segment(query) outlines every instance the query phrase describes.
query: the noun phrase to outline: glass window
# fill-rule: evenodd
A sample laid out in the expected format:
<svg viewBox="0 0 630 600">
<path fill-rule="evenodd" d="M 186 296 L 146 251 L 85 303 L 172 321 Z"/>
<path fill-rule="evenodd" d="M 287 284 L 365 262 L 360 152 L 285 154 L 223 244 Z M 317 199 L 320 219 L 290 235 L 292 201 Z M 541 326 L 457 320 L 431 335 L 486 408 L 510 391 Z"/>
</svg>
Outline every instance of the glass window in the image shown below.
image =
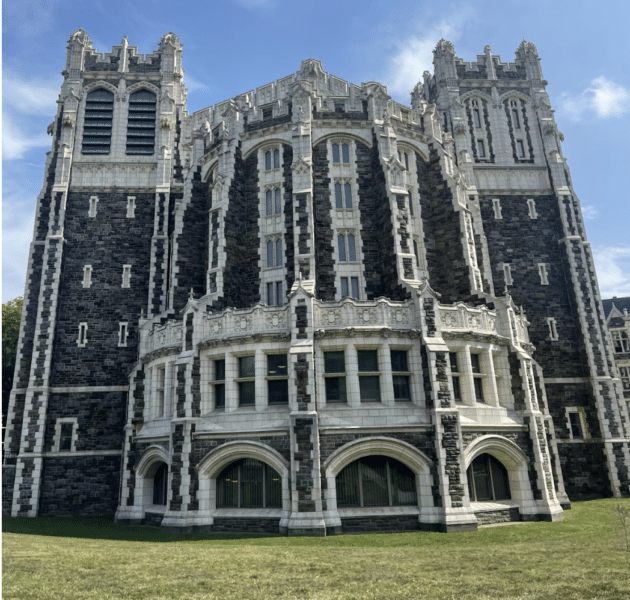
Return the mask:
<svg viewBox="0 0 630 600">
<path fill-rule="evenodd" d="M 277 238 L 276 243 L 276 266 L 282 266 L 283 253 L 282 250 L 282 240 Z"/>
<path fill-rule="evenodd" d="M 380 402 L 380 381 L 378 363 L 377 350 L 357 350 L 358 360 L 360 396 L 362 402 Z"/>
<path fill-rule="evenodd" d="M 332 147 L 333 163 L 340 163 L 339 145 L 337 144 L 333 144 Z"/>
<path fill-rule="evenodd" d="M 619 367 L 619 370 L 623 388 L 626 391 L 630 390 L 630 367 Z"/>
<path fill-rule="evenodd" d="M 276 187 L 275 192 L 275 213 L 279 215 L 282 211 L 281 194 L 281 189 Z"/>
<path fill-rule="evenodd" d="M 474 389 L 475 391 L 475 398 L 477 402 L 485 402 L 483 388 L 483 373 L 481 372 L 480 359 L 480 355 L 476 354 L 470 354 L 472 368 Z"/>
<path fill-rule="evenodd" d="M 404 506 L 417 504 L 417 497 L 415 475 L 410 469 L 395 459 L 383 456 L 368 456 L 355 461 L 343 469 L 336 477 L 337 504 L 338 508 L 373 506 Z"/>
<path fill-rule="evenodd" d="M 473 115 L 474 127 L 476 128 L 480 128 L 481 126 L 480 111 L 478 108 L 474 108 L 476 109 L 473 109 Z"/>
<path fill-rule="evenodd" d="M 349 148 L 348 144 L 342 144 L 342 162 L 346 164 L 350 163 L 349 162 Z"/>
<path fill-rule="evenodd" d="M 511 498 L 509 486 L 509 480 L 507 470 L 499 461 L 489 454 L 483 454 L 474 459 L 467 472 L 468 482 L 471 501 L 482 501 L 503 500 Z"/>
<path fill-rule="evenodd" d="M 335 191 L 335 204 L 337 209 L 342 209 L 343 207 L 342 196 L 342 191 L 341 184 L 339 183 L 335 183 L 334 187 Z"/>
<path fill-rule="evenodd" d="M 340 262 L 344 262 L 346 261 L 346 257 L 345 238 L 343 235 L 338 235 L 338 244 L 339 260 Z"/>
<path fill-rule="evenodd" d="M 269 404 L 288 404 L 288 365 L 287 354 L 267 355 L 268 400 Z"/>
<path fill-rule="evenodd" d="M 153 505 L 166 505 L 167 500 L 168 467 L 165 463 L 161 463 L 157 469 L 153 477 Z"/>
<path fill-rule="evenodd" d="M 213 385 L 214 397 L 214 408 L 217 409 L 225 408 L 225 359 L 213 360 L 214 374 L 214 381 Z"/>
<path fill-rule="evenodd" d="M 239 406 L 255 405 L 255 356 L 239 357 L 239 379 L 238 383 L 239 391 Z"/>
<path fill-rule="evenodd" d="M 395 350 L 390 350 L 393 384 L 395 401 L 411 401 L 410 397 L 409 372 L 407 360 L 407 351 Z"/>
<path fill-rule="evenodd" d="M 342 277 L 341 280 L 341 297 L 344 298 L 349 296 L 348 279 L 347 277 Z"/>
<path fill-rule="evenodd" d="M 274 266 L 273 246 L 273 241 L 269 240 L 267 243 L 267 267 L 270 268 Z"/>
<path fill-rule="evenodd" d="M 482 140 L 477 140 L 477 147 L 478 155 L 481 159 L 485 157 L 485 150 L 484 141 Z"/>
<path fill-rule="evenodd" d="M 351 292 L 352 298 L 357 299 L 359 298 L 358 277 L 352 277 L 350 278 L 351 284 Z"/>
<path fill-rule="evenodd" d="M 274 168 L 279 168 L 280 166 L 279 149 L 275 149 L 273 152 Z"/>
<path fill-rule="evenodd" d="M 630 352 L 630 340 L 628 334 L 625 330 L 620 329 L 618 330 L 611 330 L 612 337 L 614 349 L 614 353 L 623 353 Z"/>
<path fill-rule="evenodd" d="M 518 156 L 522 158 L 525 156 L 524 144 L 522 140 L 517 140 L 517 146 Z"/>
<path fill-rule="evenodd" d="M 355 238 L 353 234 L 349 234 L 347 237 L 348 245 L 348 261 L 352 262 L 356 261 Z"/>
<path fill-rule="evenodd" d="M 345 183 L 344 186 L 344 190 L 345 208 L 348 209 L 352 209 L 352 199 L 351 186 L 349 183 Z"/>
<path fill-rule="evenodd" d="M 156 403 L 156 407 L 155 414 L 158 418 L 164 414 L 165 381 L 165 376 L 166 370 L 164 366 L 157 368 L 156 395 L 155 399 Z"/>
<path fill-rule="evenodd" d="M 281 477 L 271 466 L 251 458 L 245 458 L 237 461 L 227 466 L 217 478 L 217 508 L 282 508 L 282 486 Z"/>
<path fill-rule="evenodd" d="M 267 170 L 271 170 L 272 159 L 272 155 L 271 151 L 267 151 L 265 154 L 265 169 Z"/>
<path fill-rule="evenodd" d="M 282 281 L 278 281 L 277 283 L 276 281 L 276 304 L 279 306 L 283 304 L 284 304 L 283 286 L 283 282 Z"/>
<path fill-rule="evenodd" d="M 461 401 L 461 394 L 459 370 L 458 360 L 457 353 L 451 352 L 449 355 L 451 370 L 451 378 L 453 386 L 454 392 L 454 397 L 455 401 Z"/>
<path fill-rule="evenodd" d="M 329 352 L 324 352 L 326 399 L 327 402 L 347 402 L 346 391 L 345 364 L 345 358 L 344 351 L 333 351 Z M 336 374 L 331 377 L 330 374 Z"/>
<path fill-rule="evenodd" d="M 571 429 L 572 437 L 575 439 L 583 439 L 582 425 L 579 413 L 575 412 L 569 413 L 569 418 Z"/>
<path fill-rule="evenodd" d="M 519 117 L 518 110 L 514 109 L 512 109 L 512 120 L 514 129 L 520 129 L 520 121 Z"/>
<path fill-rule="evenodd" d="M 73 423 L 61 423 L 60 432 L 59 451 L 69 451 L 72 449 L 72 445 Z"/>
</svg>

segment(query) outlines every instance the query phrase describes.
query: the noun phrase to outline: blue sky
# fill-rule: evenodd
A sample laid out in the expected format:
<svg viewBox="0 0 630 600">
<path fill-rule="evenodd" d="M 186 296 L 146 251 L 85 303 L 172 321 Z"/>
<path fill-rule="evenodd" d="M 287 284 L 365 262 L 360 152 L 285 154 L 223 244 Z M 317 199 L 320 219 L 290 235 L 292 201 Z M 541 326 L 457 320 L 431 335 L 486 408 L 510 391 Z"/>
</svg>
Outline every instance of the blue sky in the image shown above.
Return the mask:
<svg viewBox="0 0 630 600">
<path fill-rule="evenodd" d="M 442 36 L 453 42 L 458 56 L 472 62 L 487 44 L 505 61 L 513 61 L 516 48 L 523 38 L 537 46 L 559 128 L 566 135 L 563 148 L 586 219 L 588 238 L 593 248 L 603 297 L 630 296 L 630 194 L 626 179 L 630 162 L 630 78 L 627 25 L 630 20 L 630 3 L 617 0 L 528 0 L 491 0 L 440 2 L 361 0 L 319 0 L 315 2 L 280 0 L 231 0 L 179 3 L 172 0 L 94 0 L 88 3 L 65 0 L 3 1 L 3 115 L 2 128 L 3 238 L 2 302 L 23 294 L 36 200 L 44 179 L 45 154 L 52 145 L 45 128 L 54 118 L 69 34 L 81 26 L 88 32 L 98 52 L 107 52 L 126 35 L 141 54 L 154 52 L 162 35 L 172 29 L 184 44 L 183 60 L 189 113 L 298 71 L 302 59 L 319 58 L 326 71 L 357 84 L 373 80 L 386 84 L 394 100 L 409 104 L 409 93 L 425 69 L 432 70 L 432 49 Z"/>
</svg>

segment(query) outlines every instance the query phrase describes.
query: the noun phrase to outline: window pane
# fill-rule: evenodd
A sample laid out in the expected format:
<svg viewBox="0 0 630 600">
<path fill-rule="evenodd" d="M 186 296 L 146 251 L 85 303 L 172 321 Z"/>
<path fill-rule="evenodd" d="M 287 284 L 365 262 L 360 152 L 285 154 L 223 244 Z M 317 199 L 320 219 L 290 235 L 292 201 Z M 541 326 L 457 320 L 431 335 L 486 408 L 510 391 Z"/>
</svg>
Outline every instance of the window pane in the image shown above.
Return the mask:
<svg viewBox="0 0 630 600">
<path fill-rule="evenodd" d="M 478 354 L 471 354 L 470 356 L 471 360 L 472 370 L 473 373 L 481 373 L 480 366 L 480 359 Z"/>
<path fill-rule="evenodd" d="M 386 458 L 379 456 L 377 457 L 367 457 L 360 460 L 363 492 L 363 506 L 389 506 L 389 498 L 386 469 Z"/>
<path fill-rule="evenodd" d="M 345 207 L 347 209 L 351 209 L 352 207 L 352 200 L 351 185 L 348 183 L 344 184 Z"/>
<path fill-rule="evenodd" d="M 487 463 L 487 455 L 484 454 L 474 460 L 472 465 L 473 481 L 475 488 L 477 501 L 492 500 L 492 493 L 490 485 L 490 476 Z"/>
<path fill-rule="evenodd" d="M 414 473 L 407 467 L 401 463 L 389 457 L 388 461 L 390 470 L 390 477 L 392 492 L 392 505 L 413 505 L 417 504 L 416 484 Z"/>
<path fill-rule="evenodd" d="M 246 382 L 239 382 L 239 406 L 254 405 L 255 403 L 255 381 L 248 381 Z"/>
<path fill-rule="evenodd" d="M 483 140 L 478 140 L 477 143 L 478 149 L 478 153 L 479 157 L 485 157 L 485 149 Z"/>
<path fill-rule="evenodd" d="M 333 163 L 338 163 L 340 162 L 339 155 L 339 146 L 338 144 L 334 144 L 332 145 Z"/>
<path fill-rule="evenodd" d="M 275 193 L 275 212 L 276 214 L 280 214 L 282 209 L 281 204 L 281 190 L 280 188 L 276 188 Z"/>
<path fill-rule="evenodd" d="M 339 235 L 338 238 L 338 243 L 339 261 L 342 262 L 346 262 L 345 238 L 343 235 Z"/>
<path fill-rule="evenodd" d="M 451 372 L 454 373 L 458 373 L 459 371 L 457 359 L 457 354 L 453 352 L 452 351 L 449 355 L 451 367 Z"/>
<path fill-rule="evenodd" d="M 214 381 L 221 381 L 225 379 L 225 359 L 214 360 Z"/>
<path fill-rule="evenodd" d="M 452 380 L 454 392 L 454 399 L 457 401 L 461 401 L 461 393 L 459 377 L 453 377 Z"/>
<path fill-rule="evenodd" d="M 273 267 L 274 265 L 273 248 L 273 242 L 268 240 L 267 245 L 267 267 Z"/>
<path fill-rule="evenodd" d="M 479 109 L 473 109 L 474 126 L 479 129 L 481 126 Z"/>
<path fill-rule="evenodd" d="M 272 215 L 273 206 L 272 203 L 272 191 L 267 189 L 266 194 L 266 214 L 267 216 Z"/>
<path fill-rule="evenodd" d="M 267 151 L 265 154 L 265 168 L 266 170 L 270 170 L 271 168 L 271 151 Z"/>
<path fill-rule="evenodd" d="M 489 458 L 492 475 L 492 480 L 495 500 L 501 500 L 510 499 L 509 480 L 507 471 L 503 465 L 498 460 L 491 456 Z"/>
<path fill-rule="evenodd" d="M 285 380 L 272 380 L 268 381 L 268 400 L 269 404 L 288 404 L 288 380 L 284 379 Z"/>
<path fill-rule="evenodd" d="M 343 299 L 349 295 L 348 290 L 348 278 L 342 276 L 341 281 L 341 295 Z"/>
<path fill-rule="evenodd" d="M 378 359 L 376 350 L 357 350 L 358 360 L 358 367 L 360 372 L 378 372 Z"/>
<path fill-rule="evenodd" d="M 352 295 L 351 293 L 352 298 L 358 299 L 359 297 L 358 278 L 352 276 L 351 281 Z"/>
<path fill-rule="evenodd" d="M 336 478 L 336 485 L 337 505 L 339 508 L 350 507 L 356 507 L 360 506 L 359 491 L 359 462 L 355 461 L 343 469 Z"/>
<path fill-rule="evenodd" d="M 168 472 L 166 464 L 162 463 L 155 473 L 153 480 L 153 504 L 158 505 L 165 505 L 167 500 L 167 478 Z"/>
<path fill-rule="evenodd" d="M 335 351 L 331 352 L 324 352 L 325 369 L 325 373 L 345 373 L 345 360 L 344 351 Z"/>
<path fill-rule="evenodd" d="M 245 357 L 239 357 L 239 378 L 255 377 L 255 356 L 247 356 Z"/>
<path fill-rule="evenodd" d="M 265 465 L 266 492 L 265 505 L 268 508 L 282 508 L 282 483 L 280 474 L 268 465 Z"/>
<path fill-rule="evenodd" d="M 349 163 L 349 148 L 348 144 L 342 144 L 342 157 L 343 163 Z"/>
<path fill-rule="evenodd" d="M 483 382 L 481 378 L 477 377 L 474 380 L 475 397 L 478 402 L 485 402 L 484 398 L 483 389 Z"/>
<path fill-rule="evenodd" d="M 276 266 L 282 266 L 283 255 L 282 248 L 282 241 L 283 240 L 280 239 L 276 240 Z"/>
<path fill-rule="evenodd" d="M 520 127 L 520 122 L 518 112 L 516 109 L 512 110 L 513 120 L 513 125 L 515 129 L 521 128 Z"/>
<path fill-rule="evenodd" d="M 336 208 L 338 209 L 343 209 L 341 184 L 339 183 L 335 183 L 334 190 L 335 188 L 335 198 Z"/>
<path fill-rule="evenodd" d="M 238 473 L 240 461 L 230 464 L 217 478 L 217 508 L 238 508 Z"/>
<path fill-rule="evenodd" d="M 380 402 L 380 389 L 379 376 L 359 376 L 360 392 L 360 397 L 362 402 Z"/>
<path fill-rule="evenodd" d="M 71 444 L 73 427 L 73 423 L 62 423 L 61 426 L 59 451 L 71 451 Z"/>
<path fill-rule="evenodd" d="M 583 438 L 581 423 L 580 418 L 578 413 L 569 413 L 569 416 L 572 433 L 573 438 L 579 438 L 579 439 Z"/>
<path fill-rule="evenodd" d="M 276 304 L 281 306 L 284 302 L 283 288 L 283 284 L 280 280 L 280 282 L 276 282 Z"/>
<path fill-rule="evenodd" d="M 274 287 L 273 283 L 267 283 L 267 304 L 271 306 L 275 304 L 274 301 Z"/>
<path fill-rule="evenodd" d="M 215 408 L 225 408 L 225 384 L 214 384 L 215 400 Z"/>
<path fill-rule="evenodd" d="M 279 151 L 280 150 L 276 149 L 273 154 L 274 154 L 274 168 L 279 168 L 280 164 L 279 163 Z"/>
<path fill-rule="evenodd" d="M 407 356 L 407 352 L 398 350 L 391 350 L 391 356 L 392 372 L 408 372 Z"/>
<path fill-rule="evenodd" d="M 345 377 L 328 377 L 325 379 L 326 391 L 326 402 L 346 402 L 346 382 Z"/>
<path fill-rule="evenodd" d="M 262 462 L 252 459 L 245 459 L 241 467 L 241 508 L 263 508 L 263 470 L 264 466 Z"/>
<path fill-rule="evenodd" d="M 403 376 L 393 375 L 393 379 L 394 397 L 396 401 L 410 401 L 409 384 L 409 376 Z"/>
<path fill-rule="evenodd" d="M 288 374 L 287 365 L 287 354 L 273 354 L 271 355 L 267 355 L 267 376 L 285 376 Z"/>
<path fill-rule="evenodd" d="M 404 156 L 404 161 L 406 170 L 409 170 L 409 160 L 408 155 L 405 151 Z"/>
<path fill-rule="evenodd" d="M 349 234 L 347 239 L 348 241 L 348 260 L 351 262 L 355 262 L 356 260 L 355 242 L 355 238 L 353 234 Z"/>
</svg>

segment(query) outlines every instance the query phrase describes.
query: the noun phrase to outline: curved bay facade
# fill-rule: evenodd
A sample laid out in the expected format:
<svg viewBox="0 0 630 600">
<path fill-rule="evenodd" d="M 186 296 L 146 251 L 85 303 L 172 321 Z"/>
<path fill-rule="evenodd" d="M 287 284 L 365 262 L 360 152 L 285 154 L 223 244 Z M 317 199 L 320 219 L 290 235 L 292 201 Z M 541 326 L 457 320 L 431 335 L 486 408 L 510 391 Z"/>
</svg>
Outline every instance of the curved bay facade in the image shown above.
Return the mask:
<svg viewBox="0 0 630 600">
<path fill-rule="evenodd" d="M 513 63 L 504 63 L 487 48 L 475 63 L 464 63 L 444 40 L 434 50 L 435 74 L 425 72 L 407 107 L 392 101 L 381 83 L 352 84 L 326 73 L 316 59 L 303 61 L 299 72 L 190 115 L 186 110 L 180 39 L 168 33 L 152 55 L 139 55 L 126 39 L 109 54 L 97 55 L 84 31 L 72 35 L 45 186 L 40 194 L 5 450 L 3 510 L 18 515 L 116 512 L 117 522 L 159 525 L 167 530 L 307 534 L 428 529 L 470 530 L 484 523 L 515 520 L 559 520 L 575 494 L 628 493 L 628 415 L 611 349 L 578 202 L 571 185 L 534 45 L 523 42 Z"/>
</svg>

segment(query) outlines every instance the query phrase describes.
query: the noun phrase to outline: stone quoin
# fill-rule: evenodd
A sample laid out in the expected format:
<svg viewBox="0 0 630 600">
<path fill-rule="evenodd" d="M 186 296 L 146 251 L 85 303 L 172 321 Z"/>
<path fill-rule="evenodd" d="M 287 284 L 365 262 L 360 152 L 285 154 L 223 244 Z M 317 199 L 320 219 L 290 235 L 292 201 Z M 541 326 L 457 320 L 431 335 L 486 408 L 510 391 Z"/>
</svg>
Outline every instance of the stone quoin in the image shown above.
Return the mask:
<svg viewBox="0 0 630 600">
<path fill-rule="evenodd" d="M 353 84 L 325 72 L 319 60 L 305 59 L 296 73 L 191 114 L 187 112 L 180 39 L 168 32 L 154 53 L 142 56 L 125 38 L 107 54 L 99 54 L 82 28 L 71 35 L 42 191 L 38 198 L 4 450 L 3 512 L 14 516 L 115 514 L 117 522 L 151 525 L 174 531 L 262 532 L 304 535 L 431 529 L 465 532 L 487 523 L 520 520 L 560 520 L 572 497 L 630 493 L 630 420 L 598 289 L 592 256 L 534 44 L 521 42 L 513 63 L 505 63 L 487 47 L 474 63 L 464 62 L 444 39 L 434 49 L 434 72 L 419 73 L 409 107 L 392 101 L 382 83 Z"/>
</svg>

